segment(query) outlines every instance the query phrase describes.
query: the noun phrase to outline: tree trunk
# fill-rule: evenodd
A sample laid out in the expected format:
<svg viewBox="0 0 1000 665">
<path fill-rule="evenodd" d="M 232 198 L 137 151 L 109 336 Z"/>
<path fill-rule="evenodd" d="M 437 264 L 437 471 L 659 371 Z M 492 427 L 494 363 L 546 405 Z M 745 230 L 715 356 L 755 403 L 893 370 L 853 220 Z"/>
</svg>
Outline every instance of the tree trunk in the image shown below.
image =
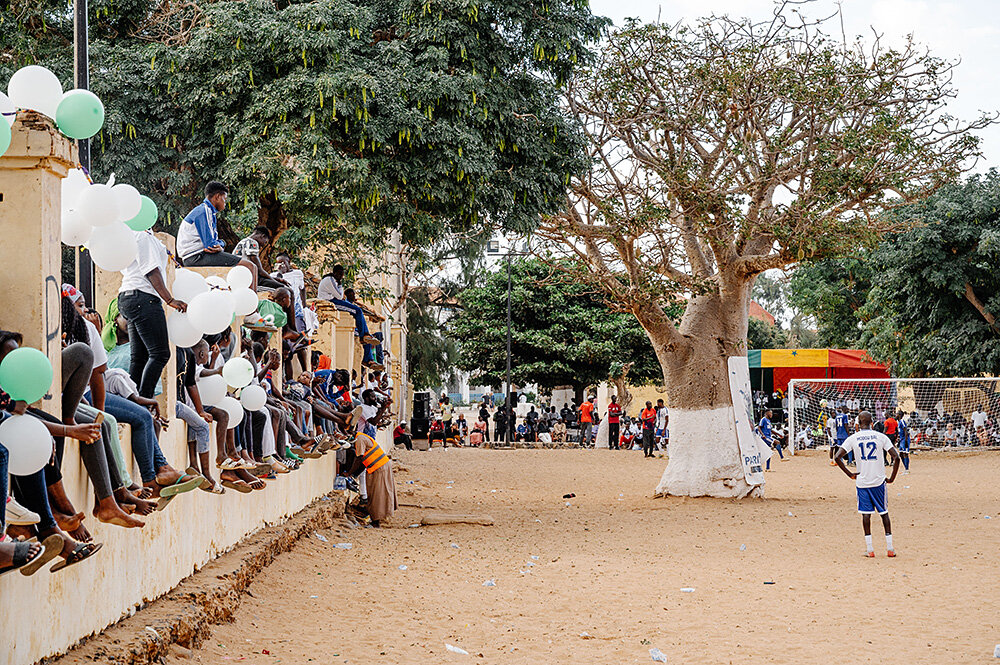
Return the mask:
<svg viewBox="0 0 1000 665">
<path fill-rule="evenodd" d="M 258 225 L 268 228 L 272 242 L 266 247 L 261 248 L 260 258 L 265 266 L 269 266 L 269 255 L 277 240 L 288 227 L 288 221 L 281 202 L 272 193 L 260 196 L 258 202 Z"/>
<path fill-rule="evenodd" d="M 656 490 L 657 494 L 688 496 L 738 497 L 762 495 L 762 488 L 752 487 L 745 482 L 736 432 L 733 406 L 729 386 L 728 357 L 746 354 L 747 316 L 751 281 L 736 284 L 720 293 L 694 297 L 688 303 L 679 328 L 663 317 L 640 312 L 637 316 L 650 338 L 663 370 L 668 399 L 670 440 L 668 465 Z"/>
</svg>

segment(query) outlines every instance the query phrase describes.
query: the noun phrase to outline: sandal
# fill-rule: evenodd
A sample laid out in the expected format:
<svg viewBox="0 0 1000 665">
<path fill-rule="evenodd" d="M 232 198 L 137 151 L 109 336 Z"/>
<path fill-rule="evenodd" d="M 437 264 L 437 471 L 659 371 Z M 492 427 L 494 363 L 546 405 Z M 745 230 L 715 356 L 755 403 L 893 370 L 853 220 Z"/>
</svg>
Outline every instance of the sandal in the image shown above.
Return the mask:
<svg viewBox="0 0 1000 665">
<path fill-rule="evenodd" d="M 242 480 L 235 480 L 237 481 L 223 479 L 221 482 L 222 486 L 244 494 L 253 492 L 251 486 Z"/>
<path fill-rule="evenodd" d="M 43 550 L 41 556 L 35 559 L 20 569 L 22 575 L 28 576 L 32 575 L 48 562 L 53 559 L 61 553 L 63 546 L 63 540 L 61 536 L 57 534 L 52 534 L 42 541 Z"/>
<path fill-rule="evenodd" d="M 255 479 L 247 484 L 253 490 L 262 490 L 266 489 L 266 484 L 260 479 Z"/>
<path fill-rule="evenodd" d="M 212 491 L 213 483 L 206 478 L 203 477 L 204 479 L 198 487 L 200 489 L 204 491 Z M 200 475 L 200 472 L 192 466 L 190 466 L 186 469 L 186 473 L 190 475 Z"/>
<path fill-rule="evenodd" d="M 24 567 L 31 563 L 35 562 L 43 556 L 45 552 L 44 548 L 39 548 L 37 552 L 33 557 L 30 553 L 31 549 L 34 543 L 26 542 L 18 542 L 14 544 L 14 550 L 12 558 L 12 565 L 0 569 L 0 576 L 4 575 Z"/>
<path fill-rule="evenodd" d="M 161 486 L 160 494 L 161 498 L 169 498 L 181 493 L 190 491 L 200 486 L 205 479 L 199 474 L 185 474 L 180 477 L 173 484 L 165 486 Z"/>
<path fill-rule="evenodd" d="M 78 543 L 67 558 L 53 566 L 49 571 L 53 573 L 78 563 L 88 558 L 97 553 L 102 547 L 103 543 Z"/>
</svg>

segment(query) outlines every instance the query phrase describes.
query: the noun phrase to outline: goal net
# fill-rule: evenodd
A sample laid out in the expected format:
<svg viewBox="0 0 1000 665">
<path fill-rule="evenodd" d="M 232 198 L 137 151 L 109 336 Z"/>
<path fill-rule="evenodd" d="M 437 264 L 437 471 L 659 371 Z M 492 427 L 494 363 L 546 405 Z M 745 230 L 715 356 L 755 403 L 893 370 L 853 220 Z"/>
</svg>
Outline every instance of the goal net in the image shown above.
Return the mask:
<svg viewBox="0 0 1000 665">
<path fill-rule="evenodd" d="M 828 447 L 836 441 L 835 417 L 843 408 L 852 424 L 863 409 L 872 413 L 876 429 L 884 428 L 885 420 L 902 412 L 908 431 L 911 450 L 951 446 L 1000 446 L 1000 378 L 947 378 L 943 379 L 793 379 L 789 384 L 788 444 L 791 450 Z"/>
</svg>

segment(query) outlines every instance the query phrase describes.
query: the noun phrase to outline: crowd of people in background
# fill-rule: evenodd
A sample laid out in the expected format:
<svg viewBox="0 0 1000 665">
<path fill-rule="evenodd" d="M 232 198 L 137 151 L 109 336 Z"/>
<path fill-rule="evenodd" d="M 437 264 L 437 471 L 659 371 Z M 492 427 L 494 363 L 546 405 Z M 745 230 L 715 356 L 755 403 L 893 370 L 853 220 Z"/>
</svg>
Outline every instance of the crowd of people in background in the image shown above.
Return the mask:
<svg viewBox="0 0 1000 665">
<path fill-rule="evenodd" d="M 454 415 L 455 411 L 448 394 L 439 399 L 437 412 L 431 420 L 427 437 L 431 446 L 438 441 L 444 448 L 449 445 L 494 446 L 519 445 L 549 447 L 572 444 L 591 448 L 595 447 L 600 424 L 606 419 L 608 428 L 608 447 L 617 450 L 643 449 L 646 457 L 652 457 L 655 450 L 666 451 L 669 440 L 668 410 L 662 399 L 640 406 L 633 415 L 626 414 L 615 396 L 611 397 L 606 412 L 602 415 L 596 405 L 596 397 L 590 396 L 581 401 L 565 402 L 560 409 L 555 405 L 527 405 L 522 416 L 517 409 L 508 409 L 502 401 L 495 407 L 489 397 L 472 409 L 473 423 L 462 414 Z M 401 425 L 394 434 L 397 444 L 412 448 L 410 433 Z"/>
<path fill-rule="evenodd" d="M 364 307 L 344 285 L 344 268 L 338 265 L 320 281 L 319 295 L 353 316 L 365 353 L 361 372 L 333 368 L 331 359 L 309 348 L 319 320 L 306 301 L 306 275 L 286 252 L 278 255 L 270 273 L 259 256 L 272 240 L 266 227 L 258 227 L 229 254 L 218 236 L 218 214 L 225 210 L 229 189 L 213 181 L 205 187 L 205 199 L 185 217 L 178 231 L 176 256 L 150 231 L 136 233 L 138 257 L 122 271 L 120 290 L 102 315 L 87 303 L 75 285 L 62 284 L 61 419 L 0 392 L 0 421 L 14 414 L 27 414 L 41 422 L 53 438 L 53 454 L 45 468 L 27 477 L 9 474 L 7 449 L 0 445 L 0 481 L 7 508 L 0 516 L 0 575 L 17 570 L 29 576 L 53 559 L 62 559 L 50 569 L 55 572 L 89 559 L 102 548 L 87 529 L 88 514 L 72 503 L 61 481 L 66 437 L 80 440 L 79 453 L 94 492 L 93 519 L 126 529 L 140 529 L 179 494 L 200 490 L 210 495 L 267 491 L 268 484 L 294 472 L 308 460 L 336 454 L 338 475 L 359 495 L 363 520 L 376 527 L 397 508 L 392 469 L 385 451 L 374 441 L 378 430 L 392 420 L 393 388 L 383 366 L 382 337 L 368 333 Z M 258 310 L 218 335 L 208 335 L 171 355 L 165 307 L 183 313 L 188 305 L 174 296 L 166 279 L 170 261 L 188 267 L 241 265 L 250 270 L 260 299 Z M 235 426 L 221 399 L 225 393 L 210 395 L 200 389 L 233 357 L 244 357 L 254 369 L 251 384 L 264 390 L 265 402 L 258 410 L 246 410 Z M 172 415 L 186 428 L 187 460 L 168 460 L 159 443 Z M 23 339 L 18 331 L 0 331 L 0 360 L 19 347 Z M 156 397 L 166 390 L 176 390 L 176 413 L 164 414 Z M 125 456 L 118 433 L 118 423 L 130 425 L 132 460 Z M 177 386 L 163 386 L 163 371 L 172 359 L 177 365 Z"/>
</svg>

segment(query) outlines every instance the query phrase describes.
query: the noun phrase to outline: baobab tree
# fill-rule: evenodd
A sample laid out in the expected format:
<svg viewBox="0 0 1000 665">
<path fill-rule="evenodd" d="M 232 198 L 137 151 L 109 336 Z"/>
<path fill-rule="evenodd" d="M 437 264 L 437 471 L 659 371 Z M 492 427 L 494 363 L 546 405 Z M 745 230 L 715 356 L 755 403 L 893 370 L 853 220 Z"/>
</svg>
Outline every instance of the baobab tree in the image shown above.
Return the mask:
<svg viewBox="0 0 1000 665">
<path fill-rule="evenodd" d="M 991 115 L 963 123 L 945 114 L 945 103 L 956 94 L 951 82 L 954 64 L 933 56 L 910 39 L 898 48 L 890 48 L 879 35 L 850 42 L 823 33 L 830 20 L 806 21 L 787 2 L 766 22 L 715 16 L 692 26 L 630 23 L 610 36 L 596 65 L 576 76 L 566 93 L 566 104 L 588 137 L 592 169 L 569 183 L 566 210 L 545 220 L 540 231 L 547 254 L 574 260 L 579 278 L 599 287 L 616 306 L 632 312 L 648 334 L 661 365 L 671 411 L 670 460 L 656 491 L 676 495 L 740 497 L 760 492 L 745 482 L 737 444 L 726 359 L 746 353 L 749 295 L 757 275 L 810 257 L 842 255 L 907 223 L 883 214 L 889 208 L 925 197 L 972 166 L 981 152 L 975 132 L 996 121 Z M 668 315 L 681 299 L 688 301 L 679 321 Z"/>
</svg>

